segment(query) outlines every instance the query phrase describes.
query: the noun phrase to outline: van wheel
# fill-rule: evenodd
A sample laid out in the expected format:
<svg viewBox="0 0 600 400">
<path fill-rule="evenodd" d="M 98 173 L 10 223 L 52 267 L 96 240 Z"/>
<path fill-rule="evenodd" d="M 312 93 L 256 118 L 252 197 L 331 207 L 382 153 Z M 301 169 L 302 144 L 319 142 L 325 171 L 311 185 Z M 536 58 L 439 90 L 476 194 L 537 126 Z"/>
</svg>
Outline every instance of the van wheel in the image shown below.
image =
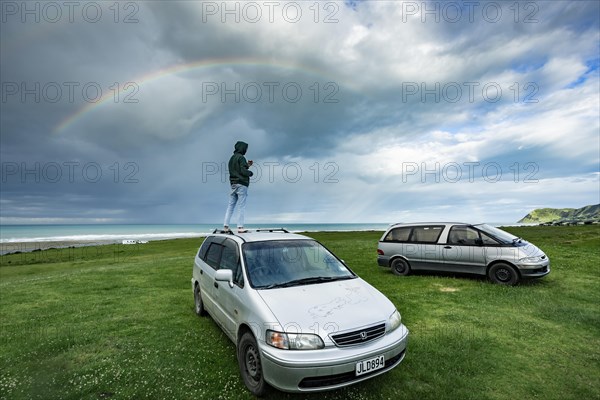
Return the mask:
<svg viewBox="0 0 600 400">
<path fill-rule="evenodd" d="M 408 263 L 408 262 L 403 259 L 399 258 L 397 258 L 392 262 L 391 266 L 392 272 L 396 275 L 401 276 L 405 276 L 409 274 L 410 272 L 410 267 Z"/>
<path fill-rule="evenodd" d="M 195 284 L 194 294 L 195 308 L 195 312 L 198 316 L 202 316 L 206 315 L 206 312 L 204 308 L 203 303 L 201 296 L 199 284 Z"/>
<path fill-rule="evenodd" d="M 519 281 L 519 275 L 515 268 L 508 264 L 504 263 L 498 263 L 490 266 L 488 273 L 488 277 L 493 283 L 505 285 L 516 285 Z"/>
<path fill-rule="evenodd" d="M 268 387 L 263 375 L 262 366 L 260 356 L 260 351 L 254 337 L 250 332 L 247 332 L 242 335 L 238 345 L 238 362 L 241 375 L 246 386 L 254 396 L 260 397 L 266 394 L 267 388 Z"/>
</svg>

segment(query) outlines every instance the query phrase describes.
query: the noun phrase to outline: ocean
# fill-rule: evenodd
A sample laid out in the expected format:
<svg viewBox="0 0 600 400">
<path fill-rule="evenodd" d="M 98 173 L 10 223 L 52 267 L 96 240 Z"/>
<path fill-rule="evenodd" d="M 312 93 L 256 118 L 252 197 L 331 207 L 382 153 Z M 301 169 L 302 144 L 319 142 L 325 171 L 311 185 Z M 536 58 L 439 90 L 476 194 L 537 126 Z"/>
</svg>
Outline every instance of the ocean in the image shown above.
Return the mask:
<svg viewBox="0 0 600 400">
<path fill-rule="evenodd" d="M 98 224 L 94 225 L 0 225 L 0 244 L 36 242 L 120 242 L 124 240 L 132 240 L 145 241 L 200 237 L 205 236 L 221 226 L 217 224 L 159 224 L 137 225 Z M 366 223 L 284 224 L 248 224 L 247 229 L 272 228 L 283 227 L 291 232 L 330 231 L 348 231 L 385 230 L 389 224 L 381 223 Z"/>
<path fill-rule="evenodd" d="M 117 243 L 135 243 L 151 241 L 184 238 L 201 238 L 211 233 L 217 228 L 222 228 L 217 224 L 142 224 L 138 225 L 112 224 L 90 224 L 88 225 L 0 225 L 0 255 L 15 253 L 20 253 L 53 248 L 81 247 Z M 246 229 L 284 228 L 291 232 L 342 231 L 383 231 L 390 225 L 385 223 L 317 223 L 295 224 L 249 224 Z M 504 226 L 516 224 L 506 224 L 490 223 L 495 226 Z"/>
</svg>

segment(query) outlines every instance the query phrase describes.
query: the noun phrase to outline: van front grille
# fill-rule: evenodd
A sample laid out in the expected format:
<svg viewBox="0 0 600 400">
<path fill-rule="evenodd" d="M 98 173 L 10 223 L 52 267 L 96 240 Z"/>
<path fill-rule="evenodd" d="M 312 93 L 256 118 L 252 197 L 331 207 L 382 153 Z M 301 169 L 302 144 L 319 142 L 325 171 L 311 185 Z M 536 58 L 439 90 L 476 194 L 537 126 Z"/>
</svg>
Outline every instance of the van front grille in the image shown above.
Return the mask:
<svg viewBox="0 0 600 400">
<path fill-rule="evenodd" d="M 376 325 L 355 330 L 349 332 L 345 332 L 336 334 L 330 336 L 332 340 L 337 346 L 341 347 L 348 346 L 357 345 L 369 342 L 383 336 L 385 333 L 385 323 L 381 323 Z"/>
</svg>

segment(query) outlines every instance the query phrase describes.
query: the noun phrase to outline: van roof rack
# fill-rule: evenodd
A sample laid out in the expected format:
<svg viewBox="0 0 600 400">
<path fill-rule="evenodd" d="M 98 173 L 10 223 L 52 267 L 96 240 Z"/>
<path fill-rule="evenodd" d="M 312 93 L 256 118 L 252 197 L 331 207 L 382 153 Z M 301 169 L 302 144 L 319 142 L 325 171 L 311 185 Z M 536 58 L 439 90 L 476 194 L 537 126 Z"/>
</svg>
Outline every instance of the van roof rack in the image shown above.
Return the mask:
<svg viewBox="0 0 600 400">
<path fill-rule="evenodd" d="M 252 231 L 257 232 L 276 232 L 291 233 L 286 229 L 281 227 L 279 228 L 260 228 Z M 216 234 L 216 233 L 225 234 L 236 235 L 236 233 L 233 229 L 226 230 L 222 228 L 215 228 L 213 232 L 211 233 Z M 253 232 L 250 230 L 248 230 L 248 232 Z"/>
<path fill-rule="evenodd" d="M 224 234 L 228 234 L 235 235 L 235 234 L 231 229 L 227 230 L 225 230 L 221 228 L 215 228 L 213 232 L 212 233 L 214 234 L 219 233 Z"/>
<path fill-rule="evenodd" d="M 290 232 L 286 229 L 282 227 L 278 228 L 264 228 L 254 230 L 257 232 L 279 232 L 288 233 Z"/>
</svg>

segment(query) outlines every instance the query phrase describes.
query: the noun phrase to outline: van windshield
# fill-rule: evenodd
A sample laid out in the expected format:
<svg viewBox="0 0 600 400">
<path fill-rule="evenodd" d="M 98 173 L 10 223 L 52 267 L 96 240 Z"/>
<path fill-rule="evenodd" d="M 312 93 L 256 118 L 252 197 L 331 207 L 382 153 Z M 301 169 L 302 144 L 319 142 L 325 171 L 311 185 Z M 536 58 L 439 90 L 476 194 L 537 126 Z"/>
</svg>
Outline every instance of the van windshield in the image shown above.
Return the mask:
<svg viewBox="0 0 600 400">
<path fill-rule="evenodd" d="M 499 241 L 504 244 L 509 244 L 514 243 L 521 240 L 520 238 L 500 229 L 487 224 L 480 224 L 478 225 L 474 225 L 476 228 L 495 238 Z"/>
<path fill-rule="evenodd" d="M 251 286 L 257 289 L 267 289 L 312 284 L 344 279 L 349 279 L 357 277 L 346 266 L 324 247 L 314 240 L 284 240 L 280 241 L 266 241 L 246 243 L 243 246 L 243 252 L 247 273 Z"/>
</svg>

